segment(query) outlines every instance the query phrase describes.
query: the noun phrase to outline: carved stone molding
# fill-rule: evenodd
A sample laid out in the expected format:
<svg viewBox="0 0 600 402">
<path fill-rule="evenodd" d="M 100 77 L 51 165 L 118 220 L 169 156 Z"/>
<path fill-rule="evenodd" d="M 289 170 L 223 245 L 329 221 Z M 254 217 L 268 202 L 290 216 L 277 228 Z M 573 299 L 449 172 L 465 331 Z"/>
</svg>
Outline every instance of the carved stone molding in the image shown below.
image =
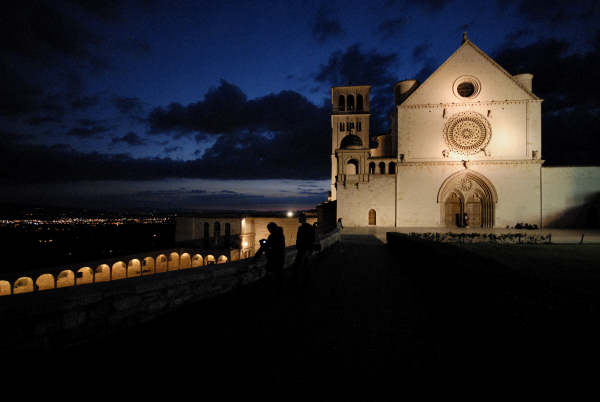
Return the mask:
<svg viewBox="0 0 600 402">
<path fill-rule="evenodd" d="M 399 109 L 422 109 L 443 108 L 458 107 L 465 108 L 469 108 L 474 106 L 489 105 L 500 105 L 517 104 L 521 104 L 531 102 L 542 102 L 542 100 L 535 99 L 524 99 L 522 100 L 509 100 L 497 101 L 475 102 L 448 103 L 430 104 L 403 105 L 398 106 Z"/>
<path fill-rule="evenodd" d="M 469 166 L 476 165 L 542 165 L 544 162 L 544 160 L 470 160 L 468 162 Z M 464 161 L 452 161 L 446 160 L 444 161 L 409 161 L 401 163 L 397 165 L 398 168 L 402 167 L 417 166 L 464 166 Z"/>
</svg>

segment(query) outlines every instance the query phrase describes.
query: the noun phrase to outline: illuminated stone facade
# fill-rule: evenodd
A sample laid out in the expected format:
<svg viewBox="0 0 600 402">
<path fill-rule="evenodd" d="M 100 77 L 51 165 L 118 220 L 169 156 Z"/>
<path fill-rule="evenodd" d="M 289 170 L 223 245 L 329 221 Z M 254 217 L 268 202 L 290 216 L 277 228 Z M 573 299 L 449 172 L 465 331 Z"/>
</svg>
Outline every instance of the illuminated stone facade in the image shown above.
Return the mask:
<svg viewBox="0 0 600 402">
<path fill-rule="evenodd" d="M 376 136 L 377 148 L 369 147 L 369 86 L 332 87 L 332 165 L 331 198 L 337 200 L 338 217 L 342 217 L 344 226 L 460 227 L 485 228 L 514 226 L 518 223 L 553 225 L 566 209 L 581 207 L 595 194 L 600 194 L 600 168 L 554 168 L 545 175 L 542 161 L 541 100 L 532 91 L 532 74 L 511 75 L 464 36 L 462 45 L 429 77 L 420 85 L 414 80 L 401 81 L 394 86 L 395 107 L 392 116 L 391 133 Z M 592 210 L 591 219 L 599 219 Z"/>
</svg>

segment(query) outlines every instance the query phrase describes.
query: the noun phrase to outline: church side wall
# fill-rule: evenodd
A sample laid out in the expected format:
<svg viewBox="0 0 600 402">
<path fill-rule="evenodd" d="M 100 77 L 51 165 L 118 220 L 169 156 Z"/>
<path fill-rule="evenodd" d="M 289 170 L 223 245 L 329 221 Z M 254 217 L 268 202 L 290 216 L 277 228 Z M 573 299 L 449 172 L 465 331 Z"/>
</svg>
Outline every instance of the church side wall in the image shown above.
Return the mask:
<svg viewBox="0 0 600 402">
<path fill-rule="evenodd" d="M 524 222 L 540 225 L 540 170 L 538 164 L 501 164 L 479 165 L 473 164 L 469 170 L 479 173 L 487 178 L 495 188 L 498 196 L 498 202 L 494 205 L 495 213 L 495 227 L 513 226 L 517 223 Z M 399 164 L 398 170 L 397 213 L 398 217 L 397 225 L 407 227 L 438 227 L 443 226 L 441 209 L 442 205 L 437 202 L 438 193 L 445 180 L 451 175 L 465 170 L 462 165 Z"/>
<path fill-rule="evenodd" d="M 600 227 L 600 166 L 590 167 L 542 167 L 543 215 L 543 223 L 545 227 Z"/>
<path fill-rule="evenodd" d="M 341 217 L 344 227 L 364 226 L 368 226 L 369 222 L 369 211 L 373 208 L 376 212 L 376 226 L 393 227 L 395 220 L 394 197 L 395 182 L 395 175 L 376 175 L 369 175 L 369 182 L 365 183 L 360 183 L 358 188 L 352 184 L 348 184 L 345 189 L 342 185 L 338 185 L 337 193 L 338 195 L 338 218 Z"/>
<path fill-rule="evenodd" d="M 495 227 L 500 228 L 504 228 L 508 226 L 513 227 L 518 223 L 526 223 L 540 225 L 540 166 L 537 164 L 516 164 L 512 165 L 489 165 L 479 169 L 479 165 L 476 169 L 489 179 L 496 189 L 498 196 L 498 201 L 495 207 L 496 211 L 495 216 Z"/>
</svg>

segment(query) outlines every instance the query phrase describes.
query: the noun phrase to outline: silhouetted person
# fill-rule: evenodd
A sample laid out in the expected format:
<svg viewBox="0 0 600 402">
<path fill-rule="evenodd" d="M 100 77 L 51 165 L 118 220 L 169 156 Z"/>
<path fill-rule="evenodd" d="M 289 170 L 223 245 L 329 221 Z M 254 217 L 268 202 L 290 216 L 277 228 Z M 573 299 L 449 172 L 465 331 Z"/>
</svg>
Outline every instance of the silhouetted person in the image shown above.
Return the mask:
<svg viewBox="0 0 600 402">
<path fill-rule="evenodd" d="M 469 228 L 469 217 L 467 213 L 464 213 L 463 218 L 464 227 L 467 228 Z"/>
<path fill-rule="evenodd" d="M 338 218 L 337 223 L 337 228 L 338 230 L 342 230 L 343 228 L 342 222 L 342 218 L 340 218 L 342 217 Z"/>
<path fill-rule="evenodd" d="M 266 270 L 268 275 L 278 280 L 281 279 L 285 256 L 285 239 L 282 228 L 278 226 L 274 222 L 270 222 L 267 226 L 267 228 L 270 233 L 266 241 L 261 241 L 261 245 L 254 257 L 252 261 L 256 262 L 264 252 L 267 259 Z"/>
<path fill-rule="evenodd" d="M 297 232 L 297 239 L 296 244 L 297 252 L 294 264 L 294 276 L 298 281 L 301 275 L 308 279 L 308 266 L 307 268 L 308 259 L 314 247 L 315 239 L 315 228 L 306 222 L 306 217 L 304 214 L 300 214 L 298 218 L 300 225 Z"/>
</svg>

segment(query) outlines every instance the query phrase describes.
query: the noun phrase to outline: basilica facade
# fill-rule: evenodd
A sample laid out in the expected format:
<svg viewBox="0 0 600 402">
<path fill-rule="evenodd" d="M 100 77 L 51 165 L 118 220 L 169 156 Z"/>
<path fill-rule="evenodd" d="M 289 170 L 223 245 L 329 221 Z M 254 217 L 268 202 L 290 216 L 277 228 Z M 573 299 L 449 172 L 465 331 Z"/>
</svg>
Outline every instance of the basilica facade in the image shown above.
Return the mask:
<svg viewBox="0 0 600 402">
<path fill-rule="evenodd" d="M 542 101 L 532 90 L 533 74 L 511 75 L 465 36 L 461 46 L 421 84 L 414 80 L 403 80 L 394 86 L 394 107 L 390 132 L 376 137 L 377 147 L 370 147 L 370 85 L 333 87 L 331 91 L 332 110 L 331 199 L 337 201 L 337 214 L 346 226 L 506 228 L 521 223 L 535 224 L 540 227 L 563 221 L 563 226 L 574 226 L 563 218 L 574 209 L 582 208 L 600 193 L 600 167 L 544 167 L 541 123 Z M 586 211 L 588 219 L 598 219 L 598 211 Z"/>
</svg>

